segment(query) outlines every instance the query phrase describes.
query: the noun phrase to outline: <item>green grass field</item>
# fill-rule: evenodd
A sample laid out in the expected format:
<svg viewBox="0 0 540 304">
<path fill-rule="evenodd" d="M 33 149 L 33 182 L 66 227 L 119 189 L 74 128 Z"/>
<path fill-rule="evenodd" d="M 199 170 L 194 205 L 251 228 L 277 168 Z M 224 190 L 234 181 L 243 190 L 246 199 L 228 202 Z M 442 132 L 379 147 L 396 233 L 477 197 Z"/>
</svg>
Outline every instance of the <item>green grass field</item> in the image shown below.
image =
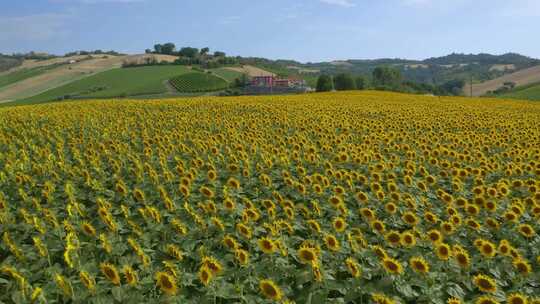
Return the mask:
<svg viewBox="0 0 540 304">
<path fill-rule="evenodd" d="M 53 69 L 60 66 L 62 64 L 55 64 L 51 65 L 45 66 L 28 69 L 23 69 L 19 70 L 0 76 L 0 88 L 4 87 L 17 82 L 36 76 L 40 75 L 44 73 L 49 70 Z"/>
<path fill-rule="evenodd" d="M 501 95 L 498 97 L 507 98 L 523 99 L 530 100 L 535 100 L 540 101 L 540 83 L 535 83 L 537 84 L 534 84 L 518 87 L 507 93 Z"/>
<path fill-rule="evenodd" d="M 242 77 L 243 73 L 231 70 L 224 68 L 218 68 L 216 69 L 211 69 L 210 71 L 214 74 L 226 80 L 230 83 L 233 83 L 235 79 L 240 78 Z"/>
<path fill-rule="evenodd" d="M 222 78 L 216 76 L 208 73 L 192 72 L 193 73 L 184 74 L 174 78 L 170 79 L 170 84 L 176 88 L 180 92 L 203 92 L 216 91 L 225 89 L 229 87 L 229 83 Z"/>
<path fill-rule="evenodd" d="M 115 69 L 103 72 L 47 91 L 32 97 L 14 102 L 17 104 L 31 104 L 57 100 L 65 98 L 105 98 L 131 96 L 157 94 L 165 93 L 167 89 L 165 82 L 169 79 L 191 71 L 184 66 L 152 66 L 128 68 Z"/>
</svg>

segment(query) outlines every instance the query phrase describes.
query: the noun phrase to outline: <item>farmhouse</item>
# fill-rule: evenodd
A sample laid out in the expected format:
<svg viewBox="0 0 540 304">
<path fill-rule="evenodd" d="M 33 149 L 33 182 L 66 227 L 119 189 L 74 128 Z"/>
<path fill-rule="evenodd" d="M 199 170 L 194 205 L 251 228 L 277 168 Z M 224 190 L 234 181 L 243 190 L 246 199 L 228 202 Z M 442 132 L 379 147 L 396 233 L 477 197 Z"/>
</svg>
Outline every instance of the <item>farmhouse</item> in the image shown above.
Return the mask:
<svg viewBox="0 0 540 304">
<path fill-rule="evenodd" d="M 297 77 L 291 76 L 287 78 L 280 78 L 273 76 L 254 76 L 251 80 L 251 86 L 268 87 L 279 87 L 283 88 L 290 87 L 302 87 L 306 85 L 305 80 Z"/>
</svg>

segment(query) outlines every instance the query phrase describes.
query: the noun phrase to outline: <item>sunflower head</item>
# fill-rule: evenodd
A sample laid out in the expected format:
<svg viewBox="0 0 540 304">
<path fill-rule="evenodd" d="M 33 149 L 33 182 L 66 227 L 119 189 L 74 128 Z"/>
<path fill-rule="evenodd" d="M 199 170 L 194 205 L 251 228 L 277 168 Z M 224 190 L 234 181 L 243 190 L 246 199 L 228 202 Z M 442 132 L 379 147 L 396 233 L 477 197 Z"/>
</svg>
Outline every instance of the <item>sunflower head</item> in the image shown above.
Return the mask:
<svg viewBox="0 0 540 304">
<path fill-rule="evenodd" d="M 101 263 L 100 266 L 101 271 L 106 278 L 112 283 L 115 285 L 120 285 L 120 277 L 116 268 L 114 265 L 107 263 Z"/>
<path fill-rule="evenodd" d="M 297 254 L 301 262 L 305 264 L 309 264 L 316 263 L 318 260 L 318 254 L 316 249 L 305 245 L 302 245 L 298 250 Z"/>
<path fill-rule="evenodd" d="M 175 280 L 173 276 L 167 272 L 157 272 L 155 275 L 156 284 L 160 289 L 161 291 L 167 295 L 175 295 L 177 292 L 177 286 Z"/>
<path fill-rule="evenodd" d="M 383 267 L 388 273 L 393 274 L 400 274 L 404 271 L 403 270 L 401 263 L 395 259 L 389 257 L 385 257 L 381 262 L 381 263 Z"/>
<path fill-rule="evenodd" d="M 527 297 L 521 294 L 517 293 L 514 293 L 507 296 L 507 300 L 506 300 L 508 304 L 527 304 L 528 302 Z"/>
<path fill-rule="evenodd" d="M 430 268 L 430 267 L 426 260 L 421 257 L 412 257 L 409 261 L 409 263 L 412 269 L 417 272 L 423 274 L 428 273 Z"/>
<path fill-rule="evenodd" d="M 283 294 L 280 288 L 271 280 L 267 279 L 262 279 L 264 280 L 260 280 L 259 285 L 260 290 L 263 295 L 267 298 L 272 300 L 279 301 L 283 296 Z"/>
<path fill-rule="evenodd" d="M 209 284 L 213 277 L 213 274 L 211 270 L 207 267 L 203 265 L 204 266 L 200 267 L 198 274 L 199 279 L 203 285 L 207 286 Z"/>
<path fill-rule="evenodd" d="M 334 251 L 339 251 L 340 247 L 340 243 L 339 242 L 335 236 L 330 234 L 327 234 L 324 239 L 326 246 L 329 250 Z"/>
<path fill-rule="evenodd" d="M 485 275 L 481 274 L 477 275 L 473 278 L 473 283 L 478 287 L 480 291 L 488 293 L 493 293 L 497 291 L 497 287 L 496 282 L 495 280 Z"/>
</svg>

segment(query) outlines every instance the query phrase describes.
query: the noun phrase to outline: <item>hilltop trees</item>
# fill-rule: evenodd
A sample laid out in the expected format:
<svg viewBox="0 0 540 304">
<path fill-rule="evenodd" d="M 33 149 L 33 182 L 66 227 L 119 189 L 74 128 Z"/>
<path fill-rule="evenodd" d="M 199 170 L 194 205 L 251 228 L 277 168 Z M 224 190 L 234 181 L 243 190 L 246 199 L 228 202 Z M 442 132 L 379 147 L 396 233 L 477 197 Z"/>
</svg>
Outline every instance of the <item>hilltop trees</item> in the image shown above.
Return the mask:
<svg viewBox="0 0 540 304">
<path fill-rule="evenodd" d="M 320 75 L 317 81 L 316 88 L 317 93 L 318 92 L 325 92 L 332 91 L 333 89 L 333 84 L 332 77 L 328 75 Z"/>
</svg>

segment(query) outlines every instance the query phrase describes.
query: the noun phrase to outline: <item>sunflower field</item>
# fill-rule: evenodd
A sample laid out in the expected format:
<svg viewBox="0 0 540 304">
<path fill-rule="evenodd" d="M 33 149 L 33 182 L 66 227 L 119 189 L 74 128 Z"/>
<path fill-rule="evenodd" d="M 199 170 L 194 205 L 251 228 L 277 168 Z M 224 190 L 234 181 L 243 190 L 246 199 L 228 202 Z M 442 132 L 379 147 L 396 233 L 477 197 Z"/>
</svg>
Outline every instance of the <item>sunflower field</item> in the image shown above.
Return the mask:
<svg viewBox="0 0 540 304">
<path fill-rule="evenodd" d="M 0 303 L 335 303 L 540 304 L 540 103 L 484 99 L 448 98 L 372 92 L 347 92 L 286 96 L 217 98 L 213 97 L 151 101 L 84 101 L 1 108 L 0 118 Z"/>
</svg>

